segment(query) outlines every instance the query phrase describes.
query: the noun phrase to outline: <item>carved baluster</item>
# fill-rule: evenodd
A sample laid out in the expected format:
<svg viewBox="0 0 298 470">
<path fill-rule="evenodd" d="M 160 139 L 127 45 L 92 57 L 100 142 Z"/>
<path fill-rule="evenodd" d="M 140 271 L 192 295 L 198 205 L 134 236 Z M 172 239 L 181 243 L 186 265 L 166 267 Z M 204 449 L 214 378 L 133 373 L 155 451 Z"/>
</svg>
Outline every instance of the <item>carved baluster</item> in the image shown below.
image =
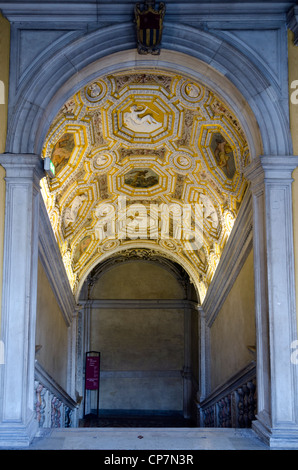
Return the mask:
<svg viewBox="0 0 298 470">
<path fill-rule="evenodd" d="M 227 396 L 223 399 L 224 403 L 224 420 L 223 427 L 231 427 L 231 397 L 229 396 Z"/>
<path fill-rule="evenodd" d="M 224 413 L 223 408 L 223 404 L 224 406 L 222 399 L 217 403 L 217 411 L 218 423 L 218 427 L 223 427 L 223 415 Z"/>
<path fill-rule="evenodd" d="M 255 418 L 256 399 L 255 397 L 256 387 L 254 382 L 253 381 L 249 381 L 247 385 L 248 389 L 248 416 L 249 424 L 251 427 L 251 423 Z"/>
<path fill-rule="evenodd" d="M 209 406 L 204 412 L 204 417 L 205 427 L 214 427 L 214 408 L 213 406 Z"/>
<path fill-rule="evenodd" d="M 214 427 L 215 423 L 215 414 L 216 416 L 215 410 L 215 406 L 211 406 L 213 407 L 210 407 L 210 416 L 209 414 L 210 421 L 209 425 L 210 427 Z"/>
<path fill-rule="evenodd" d="M 51 403 L 51 427 L 54 428 L 55 426 L 55 414 L 56 412 L 55 407 L 56 397 L 54 396 L 52 396 Z"/>
<path fill-rule="evenodd" d="M 244 384 L 242 388 L 243 390 L 243 427 L 247 428 L 248 426 L 248 388 L 246 384 Z"/>
<path fill-rule="evenodd" d="M 210 427 L 214 427 L 214 418 L 215 414 L 214 412 L 214 408 L 212 405 L 210 408 L 209 406 L 208 415 L 208 426 Z"/>
<path fill-rule="evenodd" d="M 56 427 L 62 427 L 61 424 L 62 424 L 61 421 L 61 408 L 62 402 L 58 399 L 57 398 L 56 415 Z"/>
<path fill-rule="evenodd" d="M 41 403 L 41 399 L 40 394 L 42 387 L 39 382 L 35 382 L 35 406 L 36 418 L 39 424 L 40 420 L 40 415 L 41 415 L 40 411 Z"/>
<path fill-rule="evenodd" d="M 234 392 L 231 395 L 231 407 L 230 405 L 231 413 L 231 427 L 235 428 L 238 427 L 238 409 L 237 405 L 238 399 L 238 395 L 236 391 L 232 391 Z"/>
<path fill-rule="evenodd" d="M 45 415 L 45 407 L 46 405 L 44 397 L 46 390 L 43 385 L 38 382 L 35 382 L 35 386 L 36 398 L 35 404 L 36 418 L 40 427 L 44 427 Z"/>
<path fill-rule="evenodd" d="M 44 427 L 45 419 L 45 406 L 46 408 L 45 396 L 46 390 L 44 386 L 41 391 L 41 395 L 40 396 L 41 400 L 40 413 L 40 427 Z"/>
<path fill-rule="evenodd" d="M 71 418 L 72 412 L 72 411 L 69 407 L 65 407 L 65 415 L 64 424 L 65 428 L 70 428 L 72 424 Z"/>
<path fill-rule="evenodd" d="M 45 397 L 45 420 L 44 427 L 46 428 L 50 428 L 51 426 L 52 405 L 51 403 L 52 401 L 52 395 L 50 391 L 48 390 L 46 390 Z"/>
<path fill-rule="evenodd" d="M 52 410 L 51 423 L 51 427 L 56 428 L 61 427 L 61 413 L 60 409 L 61 403 L 59 399 L 57 397 L 53 396 L 52 401 Z"/>
<path fill-rule="evenodd" d="M 232 423 L 231 410 L 231 396 L 230 394 L 228 402 L 229 414 L 228 413 L 229 419 L 229 427 L 232 427 Z"/>
<path fill-rule="evenodd" d="M 239 389 L 238 390 L 240 398 L 238 405 L 239 411 L 239 423 L 240 427 L 245 428 L 246 428 L 250 427 L 251 423 L 250 402 L 250 389 L 247 384 L 245 384 Z"/>
<path fill-rule="evenodd" d="M 219 417 L 219 421 L 218 423 L 219 427 L 231 427 L 231 411 L 230 400 L 231 400 L 230 396 L 226 396 L 221 399 L 218 403 L 219 408 L 218 419 Z"/>
<path fill-rule="evenodd" d="M 229 425 L 229 412 L 228 401 L 228 397 L 224 397 L 222 400 L 223 406 L 223 420 L 222 427 L 228 427 Z"/>
<path fill-rule="evenodd" d="M 237 389 L 238 404 L 237 409 L 238 407 L 238 424 L 240 428 L 241 428 L 245 427 L 244 420 L 244 395 L 243 388 L 241 387 Z"/>
</svg>

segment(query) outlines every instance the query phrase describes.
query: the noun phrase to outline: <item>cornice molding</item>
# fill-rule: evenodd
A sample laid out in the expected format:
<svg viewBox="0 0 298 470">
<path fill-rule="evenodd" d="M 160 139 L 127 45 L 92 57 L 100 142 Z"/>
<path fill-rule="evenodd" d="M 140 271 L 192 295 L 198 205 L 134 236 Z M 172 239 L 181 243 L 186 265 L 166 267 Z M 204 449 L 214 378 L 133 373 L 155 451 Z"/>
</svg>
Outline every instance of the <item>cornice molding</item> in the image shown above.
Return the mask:
<svg viewBox="0 0 298 470">
<path fill-rule="evenodd" d="M 52 0 L 48 2 L 28 2 L 20 1 L 0 2 L 0 8 L 3 14 L 11 23 L 28 22 L 39 24 L 41 28 L 43 23 L 56 22 L 56 28 L 63 27 L 67 24 L 93 24 L 115 22 L 123 22 L 133 20 L 135 2 L 131 1 L 123 2 L 105 2 L 99 3 L 95 1 L 78 2 L 73 0 L 58 2 Z M 236 2 L 232 1 L 228 3 L 219 1 L 213 2 L 207 1 L 198 3 L 193 1 L 189 2 L 178 1 L 174 3 L 167 3 L 167 10 L 166 15 L 167 21 L 179 21 L 183 23 L 192 23 L 196 22 L 209 27 L 213 24 L 227 28 L 233 27 L 237 24 L 250 24 L 250 27 L 259 27 L 266 24 L 277 25 L 285 21 L 287 13 L 295 3 L 291 2 Z M 212 14 L 209 13 L 212 8 Z"/>
<path fill-rule="evenodd" d="M 107 299 L 93 299 L 95 300 L 79 301 L 82 306 L 86 304 L 90 307 L 96 309 L 96 308 L 105 309 L 181 309 L 198 310 L 199 306 L 196 302 L 187 300 L 171 299 L 115 299 L 111 300 Z"/>
<path fill-rule="evenodd" d="M 297 45 L 298 45 L 298 5 L 294 6 L 289 10 L 289 11 L 287 15 L 287 25 L 290 30 L 294 33 L 294 44 Z"/>
</svg>

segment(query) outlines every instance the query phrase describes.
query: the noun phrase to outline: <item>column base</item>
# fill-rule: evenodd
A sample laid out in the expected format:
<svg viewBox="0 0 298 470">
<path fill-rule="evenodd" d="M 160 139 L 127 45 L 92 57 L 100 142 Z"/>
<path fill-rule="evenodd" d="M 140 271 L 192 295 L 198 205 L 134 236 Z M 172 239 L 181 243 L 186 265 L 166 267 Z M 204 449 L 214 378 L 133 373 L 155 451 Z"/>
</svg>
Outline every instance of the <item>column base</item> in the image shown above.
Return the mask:
<svg viewBox="0 0 298 470">
<path fill-rule="evenodd" d="M 24 448 L 29 446 L 33 439 L 36 435 L 39 428 L 36 420 L 32 417 L 30 421 L 26 424 L 18 422 L 4 422 L 0 423 L 0 448 Z"/>
<path fill-rule="evenodd" d="M 263 442 L 271 448 L 280 449 L 286 449 L 291 450 L 298 449 L 298 425 L 290 425 L 285 424 L 275 428 L 270 428 L 266 425 L 258 420 L 252 422 L 252 428 L 253 430 Z"/>
</svg>

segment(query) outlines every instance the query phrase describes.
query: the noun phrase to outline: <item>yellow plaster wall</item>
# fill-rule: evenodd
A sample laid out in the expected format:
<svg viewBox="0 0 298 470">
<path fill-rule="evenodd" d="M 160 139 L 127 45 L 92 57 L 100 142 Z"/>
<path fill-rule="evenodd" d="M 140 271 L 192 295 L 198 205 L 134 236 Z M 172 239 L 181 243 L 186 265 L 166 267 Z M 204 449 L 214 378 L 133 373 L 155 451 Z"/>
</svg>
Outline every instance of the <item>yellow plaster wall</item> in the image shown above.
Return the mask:
<svg viewBox="0 0 298 470">
<path fill-rule="evenodd" d="M 9 75 L 9 59 L 10 37 L 10 24 L 0 13 L 0 80 L 4 86 L 4 104 L 2 98 L 0 101 L 0 153 L 5 152 L 5 147 L 7 123 L 8 91 Z M 1 317 L 2 285 L 3 257 L 4 226 L 5 198 L 5 180 L 4 182 L 5 173 L 4 169 L 0 165 L 0 319 Z"/>
<path fill-rule="evenodd" d="M 294 237 L 295 270 L 296 278 L 296 303 L 297 321 L 298 319 L 298 249 L 298 167 L 293 173 L 294 182 L 293 183 L 293 213 Z M 293 38 L 294 34 L 290 31 L 288 33 L 288 47 L 289 69 L 289 87 L 290 97 L 294 90 L 290 86 L 294 80 L 298 80 L 298 46 L 294 46 Z M 298 156 L 298 104 L 292 103 L 290 98 L 290 118 L 291 132 L 293 144 L 293 154 Z"/>
<path fill-rule="evenodd" d="M 67 390 L 67 369 L 68 347 L 68 328 L 63 318 L 61 311 L 41 263 L 39 261 L 38 268 L 37 312 L 36 323 L 36 345 L 42 346 L 36 354 L 36 358 L 48 373 L 62 387 Z"/>
<path fill-rule="evenodd" d="M 248 348 L 248 346 L 256 346 L 256 341 L 254 295 L 254 281 L 253 252 L 251 252 L 246 261 L 235 282 L 222 307 L 210 329 L 211 359 L 211 386 L 212 390 L 219 386 L 249 364 L 255 358 Z"/>
</svg>

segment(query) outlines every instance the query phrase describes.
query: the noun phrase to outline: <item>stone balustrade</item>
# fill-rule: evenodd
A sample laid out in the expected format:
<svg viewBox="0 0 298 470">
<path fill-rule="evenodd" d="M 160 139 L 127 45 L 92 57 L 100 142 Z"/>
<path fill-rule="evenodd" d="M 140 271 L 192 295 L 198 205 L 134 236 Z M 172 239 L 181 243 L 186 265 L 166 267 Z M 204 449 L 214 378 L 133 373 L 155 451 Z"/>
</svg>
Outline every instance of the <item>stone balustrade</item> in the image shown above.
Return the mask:
<svg viewBox="0 0 298 470">
<path fill-rule="evenodd" d="M 64 428 L 77 427 L 78 423 L 77 413 L 78 405 L 46 372 L 38 362 L 35 363 L 35 408 L 36 418 L 40 428 Z"/>
<path fill-rule="evenodd" d="M 238 374 L 223 386 L 215 390 L 212 394 L 199 404 L 198 411 L 198 424 L 200 427 L 237 428 L 247 428 L 251 427 L 251 423 L 255 419 L 257 403 L 256 392 L 256 385 L 255 366 L 253 363 L 246 369 Z"/>
</svg>

